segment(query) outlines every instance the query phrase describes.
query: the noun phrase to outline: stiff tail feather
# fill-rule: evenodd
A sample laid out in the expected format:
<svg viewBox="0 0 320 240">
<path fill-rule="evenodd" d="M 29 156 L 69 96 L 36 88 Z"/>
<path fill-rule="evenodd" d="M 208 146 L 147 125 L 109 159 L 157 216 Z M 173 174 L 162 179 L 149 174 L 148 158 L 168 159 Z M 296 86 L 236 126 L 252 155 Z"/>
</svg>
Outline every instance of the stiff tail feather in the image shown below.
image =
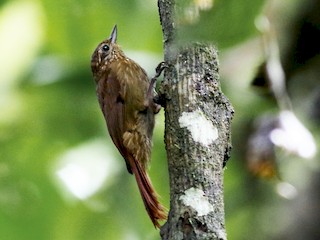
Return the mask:
<svg viewBox="0 0 320 240">
<path fill-rule="evenodd" d="M 131 167 L 136 179 L 140 193 L 142 197 L 145 207 L 151 220 L 156 228 L 160 228 L 159 220 L 164 220 L 168 217 L 167 216 L 165 208 L 161 205 L 157 198 L 157 194 L 154 189 L 150 180 L 144 168 L 139 161 L 132 159 L 134 161 L 129 161 L 132 163 Z"/>
</svg>

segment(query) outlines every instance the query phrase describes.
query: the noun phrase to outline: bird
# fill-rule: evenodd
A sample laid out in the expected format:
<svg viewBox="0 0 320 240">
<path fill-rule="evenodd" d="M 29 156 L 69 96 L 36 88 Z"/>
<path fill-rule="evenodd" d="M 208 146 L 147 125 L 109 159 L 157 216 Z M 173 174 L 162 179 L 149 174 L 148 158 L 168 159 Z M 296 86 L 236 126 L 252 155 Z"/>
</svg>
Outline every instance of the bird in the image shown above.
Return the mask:
<svg viewBox="0 0 320 240">
<path fill-rule="evenodd" d="M 144 69 L 138 64 L 126 56 L 117 43 L 117 25 L 115 25 L 111 33 L 110 37 L 98 44 L 92 55 L 91 62 L 91 68 L 96 86 L 96 92 L 99 104 L 105 119 L 108 131 L 114 144 L 126 162 L 126 166 L 129 173 L 134 175 L 147 212 L 155 228 L 160 228 L 159 221 L 167 219 L 167 215 L 165 207 L 159 202 L 158 195 L 155 191 L 147 172 L 149 162 L 151 157 L 152 139 L 153 131 L 155 123 L 155 115 L 160 111 L 161 107 L 155 100 L 156 98 L 154 88 L 155 79 L 160 75 L 164 67 L 156 67 L 157 76 L 150 81 Z"/>
</svg>

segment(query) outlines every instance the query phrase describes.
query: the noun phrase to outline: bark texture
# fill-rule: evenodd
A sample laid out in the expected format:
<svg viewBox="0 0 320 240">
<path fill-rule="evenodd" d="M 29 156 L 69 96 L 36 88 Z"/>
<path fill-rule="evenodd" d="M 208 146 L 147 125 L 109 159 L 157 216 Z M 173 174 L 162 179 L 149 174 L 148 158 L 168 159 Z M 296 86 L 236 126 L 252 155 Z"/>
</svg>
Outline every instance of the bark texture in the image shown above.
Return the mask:
<svg viewBox="0 0 320 240">
<path fill-rule="evenodd" d="M 223 166 L 228 158 L 230 149 L 230 125 L 233 113 L 233 109 L 227 98 L 223 94 L 220 89 L 217 52 L 213 46 L 205 44 L 196 43 L 182 47 L 178 47 L 175 41 L 174 2 L 170 0 L 158 0 L 159 9 L 164 38 L 165 60 L 170 66 L 165 73 L 165 77 L 160 90 L 160 96 L 164 102 L 165 112 L 165 139 L 169 169 L 170 185 L 170 208 L 168 220 L 161 228 L 161 239 L 203 239 L 226 240 L 223 195 Z"/>
</svg>

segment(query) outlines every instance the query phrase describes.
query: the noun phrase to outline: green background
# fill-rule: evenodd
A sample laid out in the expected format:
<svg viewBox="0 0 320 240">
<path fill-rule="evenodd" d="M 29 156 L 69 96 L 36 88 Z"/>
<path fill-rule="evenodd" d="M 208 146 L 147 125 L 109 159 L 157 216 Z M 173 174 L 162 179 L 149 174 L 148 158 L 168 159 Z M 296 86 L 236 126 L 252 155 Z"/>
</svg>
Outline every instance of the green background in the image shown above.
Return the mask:
<svg viewBox="0 0 320 240">
<path fill-rule="evenodd" d="M 0 238 L 4 240 L 38 240 L 122 239 L 126 240 L 151 239 L 160 239 L 158 231 L 154 229 L 145 211 L 133 177 L 127 173 L 123 160 L 111 142 L 96 98 L 95 87 L 90 68 L 91 55 L 99 42 L 108 37 L 114 25 L 118 24 L 118 41 L 127 55 L 142 65 L 151 77 L 154 73 L 154 69 L 162 59 L 162 35 L 156 1 L 127 0 L 38 0 L 20 1 L 0 1 Z M 185 1 L 182 7 L 179 37 L 184 42 L 196 40 L 213 41 L 220 50 L 222 69 L 222 88 L 233 103 L 236 111 L 233 126 L 234 149 L 225 171 L 225 200 L 227 232 L 229 239 L 270 239 L 287 225 L 287 200 L 280 197 L 275 191 L 276 181 L 257 180 L 247 172 L 243 159 L 243 140 L 248 134 L 242 124 L 269 109 L 276 112 L 273 102 L 263 100 L 248 88 L 252 65 L 243 69 L 231 68 L 224 70 L 223 62 L 236 46 L 258 35 L 253 22 L 262 9 L 263 1 L 237 0 L 213 1 L 213 8 L 209 10 L 199 10 L 199 17 L 190 20 L 183 11 L 192 5 L 192 1 Z M 157 117 L 150 175 L 164 205 L 169 207 L 169 195 L 167 165 L 163 140 L 164 120 L 163 109 Z M 230 71 L 239 74 L 239 82 L 232 82 L 228 77 Z M 76 186 L 80 195 L 75 194 L 65 184 L 65 180 Z M 299 168 L 305 162 L 295 157 L 293 168 Z M 293 183 L 297 174 L 289 175 Z M 240 61 L 247 61 L 246 56 L 241 56 Z"/>
</svg>

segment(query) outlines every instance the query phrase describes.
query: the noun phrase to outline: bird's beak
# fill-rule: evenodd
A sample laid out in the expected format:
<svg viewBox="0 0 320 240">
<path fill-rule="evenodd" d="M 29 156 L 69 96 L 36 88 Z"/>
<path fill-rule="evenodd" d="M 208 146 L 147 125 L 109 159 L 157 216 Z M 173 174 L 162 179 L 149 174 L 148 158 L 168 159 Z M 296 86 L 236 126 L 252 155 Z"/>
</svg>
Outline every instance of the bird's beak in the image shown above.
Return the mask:
<svg viewBox="0 0 320 240">
<path fill-rule="evenodd" d="M 117 25 L 115 25 L 110 36 L 111 43 L 116 43 L 117 37 Z"/>
</svg>

